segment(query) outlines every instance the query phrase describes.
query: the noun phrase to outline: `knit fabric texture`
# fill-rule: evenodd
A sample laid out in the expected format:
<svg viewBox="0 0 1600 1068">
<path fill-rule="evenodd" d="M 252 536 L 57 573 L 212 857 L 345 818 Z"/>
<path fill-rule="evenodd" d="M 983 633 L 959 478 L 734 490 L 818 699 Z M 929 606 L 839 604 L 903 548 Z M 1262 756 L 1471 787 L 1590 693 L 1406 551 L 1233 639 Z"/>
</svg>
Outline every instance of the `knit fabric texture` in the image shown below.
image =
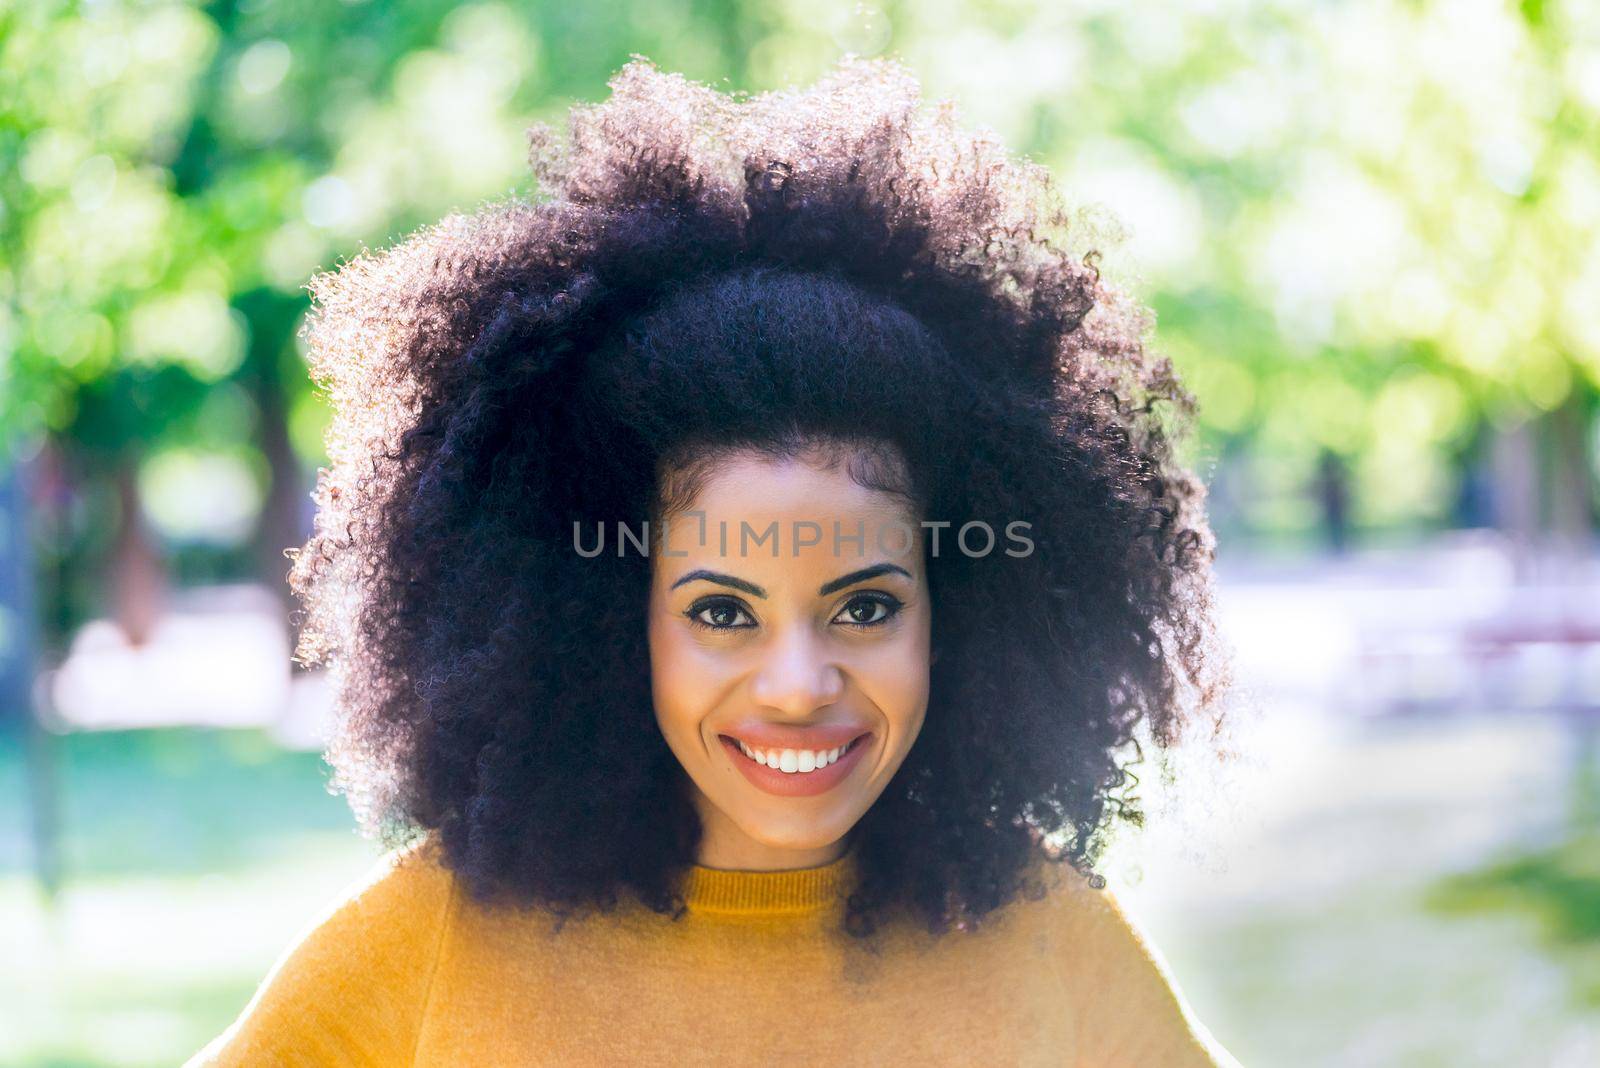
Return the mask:
<svg viewBox="0 0 1600 1068">
<path fill-rule="evenodd" d="M 308 925 L 276 962 L 236 1021 L 184 1066 L 595 1065 L 900 1065 L 1153 1066 L 1238 1068 L 1195 1018 L 1159 954 L 1109 889 L 1094 890 L 1066 866 L 1045 865 L 1046 895 L 1014 902 L 972 930 L 933 935 L 912 923 L 891 925 L 870 941 L 854 939 L 839 928 L 854 871 L 851 853 L 823 867 L 778 872 L 691 868 L 684 886 L 687 911 L 676 920 L 636 905 L 554 921 L 545 910 L 479 906 L 444 864 L 431 837 L 388 854 Z"/>
</svg>

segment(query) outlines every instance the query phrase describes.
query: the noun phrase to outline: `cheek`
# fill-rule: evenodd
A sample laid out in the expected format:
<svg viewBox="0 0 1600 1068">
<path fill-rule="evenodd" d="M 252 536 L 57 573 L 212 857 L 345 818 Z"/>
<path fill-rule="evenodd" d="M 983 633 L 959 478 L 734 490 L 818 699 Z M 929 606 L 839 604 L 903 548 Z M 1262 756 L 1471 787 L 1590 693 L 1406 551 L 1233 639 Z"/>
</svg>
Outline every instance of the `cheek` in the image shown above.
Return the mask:
<svg viewBox="0 0 1600 1068">
<path fill-rule="evenodd" d="M 678 627 L 652 625 L 649 642 L 651 661 L 651 684 L 657 720 L 664 730 L 697 730 L 699 721 L 709 711 L 713 696 L 718 690 L 716 677 L 705 657 Z"/>
<path fill-rule="evenodd" d="M 929 697 L 929 649 L 926 630 L 919 631 L 913 628 L 900 640 L 874 651 L 873 655 L 861 664 L 860 680 L 867 695 L 898 731 L 914 731 L 920 727 Z"/>
</svg>

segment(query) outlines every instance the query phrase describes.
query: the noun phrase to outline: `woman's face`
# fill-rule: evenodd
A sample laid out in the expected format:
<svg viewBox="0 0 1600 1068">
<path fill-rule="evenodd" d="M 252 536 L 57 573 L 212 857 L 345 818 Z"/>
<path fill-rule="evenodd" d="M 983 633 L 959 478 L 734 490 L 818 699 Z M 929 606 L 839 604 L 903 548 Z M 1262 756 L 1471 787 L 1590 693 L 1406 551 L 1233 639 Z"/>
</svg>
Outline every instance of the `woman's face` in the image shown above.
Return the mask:
<svg viewBox="0 0 1600 1068">
<path fill-rule="evenodd" d="M 687 773 L 704 832 L 698 861 L 708 867 L 778 869 L 825 864 L 843 852 L 846 834 L 880 795 L 918 737 L 928 703 L 931 615 L 918 518 L 901 499 L 856 484 L 842 464 L 829 468 L 817 457 L 782 462 L 740 451 L 718 464 L 687 511 L 669 522 L 666 545 L 656 537 L 649 614 L 649 641 L 655 713 L 666 741 Z"/>
</svg>

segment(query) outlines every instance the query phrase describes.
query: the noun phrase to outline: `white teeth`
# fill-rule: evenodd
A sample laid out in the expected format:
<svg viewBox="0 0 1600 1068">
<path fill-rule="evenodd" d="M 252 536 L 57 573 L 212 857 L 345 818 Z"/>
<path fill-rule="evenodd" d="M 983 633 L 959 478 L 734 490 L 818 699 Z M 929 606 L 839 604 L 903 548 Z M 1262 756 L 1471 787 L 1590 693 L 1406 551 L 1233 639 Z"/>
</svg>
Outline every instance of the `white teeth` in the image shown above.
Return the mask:
<svg viewBox="0 0 1600 1068">
<path fill-rule="evenodd" d="M 744 755 L 761 765 L 774 768 L 790 774 L 804 774 L 827 766 L 836 761 L 850 748 L 849 744 L 819 751 L 786 749 L 755 750 L 745 743 L 736 739 L 737 744 Z"/>
</svg>

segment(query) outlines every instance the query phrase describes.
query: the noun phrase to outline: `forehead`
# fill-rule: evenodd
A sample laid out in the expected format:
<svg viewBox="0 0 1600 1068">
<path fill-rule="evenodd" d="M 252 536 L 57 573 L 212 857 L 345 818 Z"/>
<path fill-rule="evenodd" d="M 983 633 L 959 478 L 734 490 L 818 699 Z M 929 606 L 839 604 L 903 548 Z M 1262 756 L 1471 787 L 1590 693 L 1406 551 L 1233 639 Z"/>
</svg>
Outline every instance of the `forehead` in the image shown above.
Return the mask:
<svg viewBox="0 0 1600 1068">
<path fill-rule="evenodd" d="M 842 513 L 869 514 L 881 517 L 914 518 L 906 501 L 899 496 L 858 483 L 843 458 L 812 455 L 778 459 L 740 451 L 719 461 L 707 473 L 690 507 L 729 519 L 741 512 L 759 512 L 766 515 L 793 514 L 806 510 L 836 518 Z"/>
<path fill-rule="evenodd" d="M 846 570 L 867 563 L 890 561 L 914 571 L 910 562 L 921 558 L 921 533 L 916 512 L 903 496 L 860 484 L 842 459 L 814 455 L 780 459 L 740 451 L 722 459 L 706 472 L 688 506 L 670 519 L 668 552 L 655 554 L 658 570 L 673 574 L 717 560 L 773 576 L 788 570 Z"/>
</svg>

